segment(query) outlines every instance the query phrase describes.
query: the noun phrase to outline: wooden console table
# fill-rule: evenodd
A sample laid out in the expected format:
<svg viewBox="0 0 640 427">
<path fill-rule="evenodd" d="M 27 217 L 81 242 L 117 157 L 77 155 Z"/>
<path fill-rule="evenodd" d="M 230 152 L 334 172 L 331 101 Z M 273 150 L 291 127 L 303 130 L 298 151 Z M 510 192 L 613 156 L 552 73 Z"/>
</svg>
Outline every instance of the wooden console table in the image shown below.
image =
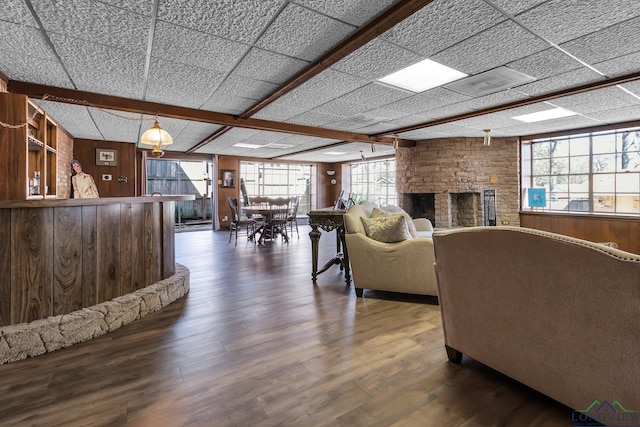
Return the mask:
<svg viewBox="0 0 640 427">
<path fill-rule="evenodd" d="M 335 210 L 331 207 L 321 209 L 308 212 L 309 219 L 309 223 L 312 229 L 309 235 L 311 239 L 312 247 L 312 280 L 314 285 L 317 284 L 317 276 L 327 270 L 334 265 L 339 265 L 341 270 L 345 270 L 345 280 L 347 285 L 351 283 L 349 260 L 345 237 L 344 221 L 343 216 L 346 212 L 345 210 Z M 322 233 L 319 229 L 329 232 L 335 230 L 337 233 L 337 250 L 336 256 L 326 263 L 323 267 L 318 270 L 318 255 L 319 241 Z"/>
</svg>

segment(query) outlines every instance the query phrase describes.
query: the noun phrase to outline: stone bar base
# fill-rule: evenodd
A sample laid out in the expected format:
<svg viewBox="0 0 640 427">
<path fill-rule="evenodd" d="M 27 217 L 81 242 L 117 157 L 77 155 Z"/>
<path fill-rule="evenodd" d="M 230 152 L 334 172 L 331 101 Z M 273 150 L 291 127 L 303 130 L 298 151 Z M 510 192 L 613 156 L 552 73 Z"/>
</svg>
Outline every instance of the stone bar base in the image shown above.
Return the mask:
<svg viewBox="0 0 640 427">
<path fill-rule="evenodd" d="M 0 327 L 0 365 L 47 353 L 94 338 L 122 327 L 165 307 L 188 293 L 190 281 L 190 272 L 186 267 L 176 263 L 175 274 L 165 279 L 139 290 L 96 305 L 69 313 L 25 323 Z"/>
</svg>

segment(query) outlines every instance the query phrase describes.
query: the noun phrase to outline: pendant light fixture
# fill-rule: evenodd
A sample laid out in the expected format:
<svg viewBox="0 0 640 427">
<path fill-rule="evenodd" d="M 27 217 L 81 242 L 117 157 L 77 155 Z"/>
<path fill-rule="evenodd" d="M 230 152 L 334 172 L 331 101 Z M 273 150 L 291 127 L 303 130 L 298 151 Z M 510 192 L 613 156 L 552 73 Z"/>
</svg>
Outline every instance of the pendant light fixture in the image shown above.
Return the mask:
<svg viewBox="0 0 640 427">
<path fill-rule="evenodd" d="M 160 127 L 158 118 L 156 115 L 154 125 L 143 133 L 140 139 L 141 144 L 149 145 L 153 146 L 152 155 L 155 157 L 161 157 L 164 155 L 164 151 L 162 151 L 161 146 L 173 144 L 173 140 L 169 133 Z"/>
<path fill-rule="evenodd" d="M 492 129 L 484 129 L 485 135 L 484 134 L 483 145 L 486 146 L 490 146 L 491 138 L 490 134 L 491 130 Z"/>
</svg>

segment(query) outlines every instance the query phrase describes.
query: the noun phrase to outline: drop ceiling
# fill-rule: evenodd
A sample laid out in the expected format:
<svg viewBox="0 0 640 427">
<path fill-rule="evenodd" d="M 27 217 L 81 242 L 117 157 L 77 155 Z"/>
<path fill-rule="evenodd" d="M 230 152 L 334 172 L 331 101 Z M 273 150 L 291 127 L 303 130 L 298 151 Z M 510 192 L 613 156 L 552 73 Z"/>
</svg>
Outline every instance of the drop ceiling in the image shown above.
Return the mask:
<svg viewBox="0 0 640 427">
<path fill-rule="evenodd" d="M 64 0 L 4 0 L 0 13 L 0 70 L 9 80 L 9 90 L 21 82 L 68 90 L 77 104 L 51 97 L 38 103 L 75 138 L 135 142 L 150 123 L 155 111 L 133 108 L 131 113 L 79 104 L 78 93 L 100 94 L 158 105 L 161 126 L 170 132 L 175 142 L 169 151 L 322 162 L 359 160 L 361 150 L 369 157 L 393 154 L 391 139 L 396 133 L 404 143 L 447 137 L 482 137 L 484 129 L 491 128 L 493 137 L 520 136 L 640 120 L 640 49 L 640 9 L 637 0 L 448 0 L 418 1 L 366 0 Z M 477 97 L 442 86 L 418 94 L 380 84 L 377 79 L 424 59 L 431 59 L 474 77 L 487 71 L 507 69 L 531 77 L 489 94 Z M 579 114 L 538 123 L 522 123 L 512 117 L 562 106 Z M 185 111 L 216 112 L 210 119 L 170 114 L 173 107 L 183 107 Z M 593 90 L 572 93 L 570 89 L 594 86 Z M 223 115 L 232 126 L 215 120 Z M 376 141 L 376 152 L 371 154 L 370 143 Z"/>
</svg>

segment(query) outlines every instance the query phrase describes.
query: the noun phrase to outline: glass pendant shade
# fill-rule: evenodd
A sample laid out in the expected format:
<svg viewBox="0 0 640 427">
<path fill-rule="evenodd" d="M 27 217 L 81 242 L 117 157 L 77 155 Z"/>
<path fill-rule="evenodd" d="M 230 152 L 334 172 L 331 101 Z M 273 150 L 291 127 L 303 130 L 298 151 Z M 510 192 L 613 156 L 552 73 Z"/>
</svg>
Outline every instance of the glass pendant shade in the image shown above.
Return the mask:
<svg viewBox="0 0 640 427">
<path fill-rule="evenodd" d="M 159 124 L 157 117 L 153 126 L 142 134 L 140 141 L 141 144 L 156 146 L 160 146 L 173 144 L 173 140 L 169 133 L 161 128 Z"/>
</svg>

